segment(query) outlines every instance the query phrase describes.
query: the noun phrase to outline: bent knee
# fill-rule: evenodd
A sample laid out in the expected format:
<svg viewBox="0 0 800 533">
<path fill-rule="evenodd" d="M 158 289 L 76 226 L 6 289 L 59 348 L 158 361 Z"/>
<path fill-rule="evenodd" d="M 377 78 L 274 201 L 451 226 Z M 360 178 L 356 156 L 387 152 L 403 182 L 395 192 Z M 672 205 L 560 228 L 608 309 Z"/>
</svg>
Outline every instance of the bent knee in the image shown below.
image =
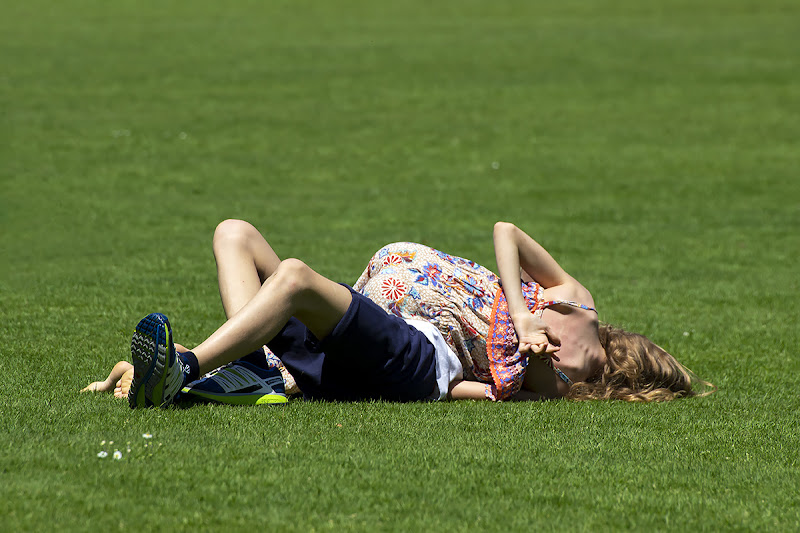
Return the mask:
<svg viewBox="0 0 800 533">
<path fill-rule="evenodd" d="M 215 230 L 213 240 L 213 244 L 215 248 L 224 243 L 246 243 L 253 235 L 258 233 L 254 226 L 247 222 L 242 220 L 232 219 L 227 219 L 218 224 Z"/>
<path fill-rule="evenodd" d="M 300 292 L 309 288 L 314 274 L 313 270 L 301 260 L 293 258 L 282 260 L 275 272 L 275 276 L 280 279 L 280 283 L 292 292 Z"/>
</svg>

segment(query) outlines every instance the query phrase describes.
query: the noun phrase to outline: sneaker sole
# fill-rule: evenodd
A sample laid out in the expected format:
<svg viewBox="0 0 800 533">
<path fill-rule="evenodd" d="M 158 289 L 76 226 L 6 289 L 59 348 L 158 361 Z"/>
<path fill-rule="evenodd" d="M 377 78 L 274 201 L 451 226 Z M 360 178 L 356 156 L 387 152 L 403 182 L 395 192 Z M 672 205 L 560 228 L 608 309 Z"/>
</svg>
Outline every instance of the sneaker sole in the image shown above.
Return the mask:
<svg viewBox="0 0 800 533">
<path fill-rule="evenodd" d="M 182 389 L 182 393 L 219 403 L 234 405 L 271 405 L 284 404 L 288 403 L 288 399 L 285 395 L 277 394 L 268 394 L 264 395 L 250 394 L 222 393 L 218 394 L 200 391 L 186 387 Z"/>
<path fill-rule="evenodd" d="M 158 315 L 152 313 L 140 321 L 135 330 L 131 343 L 131 350 L 134 368 L 134 375 L 128 396 L 129 404 L 132 409 L 159 406 L 166 406 L 163 396 L 167 374 L 166 369 L 174 365 L 174 352 L 171 348 L 172 344 L 172 337 L 168 322 L 159 320 Z"/>
</svg>

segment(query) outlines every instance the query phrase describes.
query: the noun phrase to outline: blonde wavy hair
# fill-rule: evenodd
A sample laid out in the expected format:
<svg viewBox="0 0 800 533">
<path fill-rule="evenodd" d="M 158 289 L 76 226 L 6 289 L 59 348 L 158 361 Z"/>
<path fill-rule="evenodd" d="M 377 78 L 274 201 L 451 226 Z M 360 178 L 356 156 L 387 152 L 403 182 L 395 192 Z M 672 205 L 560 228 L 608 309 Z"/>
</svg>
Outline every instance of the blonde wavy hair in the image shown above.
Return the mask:
<svg viewBox="0 0 800 533">
<path fill-rule="evenodd" d="M 644 336 L 602 323 L 599 328 L 599 338 L 608 358 L 601 372 L 585 381 L 574 383 L 566 397 L 575 400 L 588 400 L 615 399 L 634 402 L 666 401 L 684 397 L 703 396 L 713 393 L 716 389 L 714 385 L 699 378 L 681 364 L 670 354 Z M 697 391 L 699 385 L 712 390 Z"/>
</svg>

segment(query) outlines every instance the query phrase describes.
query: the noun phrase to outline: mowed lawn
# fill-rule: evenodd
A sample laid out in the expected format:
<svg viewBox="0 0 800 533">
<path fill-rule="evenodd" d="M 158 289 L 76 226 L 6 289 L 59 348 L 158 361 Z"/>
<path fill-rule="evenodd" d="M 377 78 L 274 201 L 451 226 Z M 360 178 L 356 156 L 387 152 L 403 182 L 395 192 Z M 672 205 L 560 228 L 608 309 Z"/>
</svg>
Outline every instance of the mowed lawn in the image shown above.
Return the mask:
<svg viewBox="0 0 800 533">
<path fill-rule="evenodd" d="M 611 531 L 625 530 L 794 531 L 800 529 L 798 270 L 800 215 L 800 4 L 784 0 L 542 1 L 189 1 L 5 0 L 0 9 L 0 530 L 365 531 Z M 422 242 L 495 268 L 490 231 L 495 220 L 510 220 L 529 232 L 594 293 L 601 319 L 646 334 L 720 389 L 712 396 L 664 404 L 576 403 L 333 404 L 293 402 L 281 409 L 210 406 L 132 412 L 123 401 L 77 392 L 129 355 L 130 334 L 139 318 L 155 310 L 168 314 L 181 344 L 198 343 L 223 321 L 210 242 L 215 225 L 226 218 L 245 218 L 261 229 L 282 257 L 298 256 L 330 278 L 352 283 L 382 244 L 404 240 Z"/>
</svg>

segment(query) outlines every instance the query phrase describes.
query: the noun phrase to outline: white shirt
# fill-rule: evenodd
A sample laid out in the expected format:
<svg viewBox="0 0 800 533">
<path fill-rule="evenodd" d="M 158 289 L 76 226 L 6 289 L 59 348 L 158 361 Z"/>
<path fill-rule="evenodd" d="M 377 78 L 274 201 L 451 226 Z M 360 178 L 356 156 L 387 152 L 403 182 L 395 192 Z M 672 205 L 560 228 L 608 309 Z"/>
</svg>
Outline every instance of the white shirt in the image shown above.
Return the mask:
<svg viewBox="0 0 800 533">
<path fill-rule="evenodd" d="M 455 380 L 459 380 L 463 379 L 463 369 L 459 360 L 455 353 L 447 344 L 439 330 L 434 326 L 428 322 L 420 320 L 410 319 L 403 319 L 410 325 L 421 332 L 431 343 L 435 350 L 435 361 L 436 387 L 432 394 L 429 398 L 435 400 L 443 400 L 447 398 L 450 384 Z"/>
</svg>

